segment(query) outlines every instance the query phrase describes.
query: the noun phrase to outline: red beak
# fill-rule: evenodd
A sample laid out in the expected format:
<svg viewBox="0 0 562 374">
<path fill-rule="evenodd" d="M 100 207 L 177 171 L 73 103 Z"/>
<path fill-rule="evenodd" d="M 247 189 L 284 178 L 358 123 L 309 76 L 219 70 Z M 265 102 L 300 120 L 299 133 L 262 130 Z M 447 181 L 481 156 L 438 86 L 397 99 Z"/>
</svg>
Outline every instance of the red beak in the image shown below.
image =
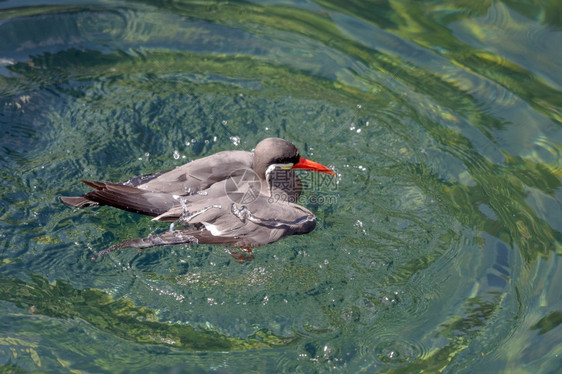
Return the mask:
<svg viewBox="0 0 562 374">
<path fill-rule="evenodd" d="M 292 168 L 310 170 L 314 171 L 328 174 L 333 175 L 336 173 L 329 168 L 319 163 L 300 157 L 299 162 L 295 164 Z"/>
</svg>

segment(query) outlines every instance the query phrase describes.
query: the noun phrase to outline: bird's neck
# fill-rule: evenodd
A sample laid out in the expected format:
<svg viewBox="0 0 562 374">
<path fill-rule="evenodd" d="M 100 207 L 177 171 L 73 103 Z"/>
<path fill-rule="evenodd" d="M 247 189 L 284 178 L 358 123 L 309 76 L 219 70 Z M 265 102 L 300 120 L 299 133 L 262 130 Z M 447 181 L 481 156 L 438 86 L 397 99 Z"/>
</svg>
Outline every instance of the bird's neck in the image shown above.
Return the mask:
<svg viewBox="0 0 562 374">
<path fill-rule="evenodd" d="M 277 200 L 293 202 L 296 202 L 300 194 L 301 186 L 300 180 L 296 176 L 293 170 L 285 170 L 280 167 L 288 167 L 293 165 L 291 164 L 276 164 L 274 165 L 270 165 L 266 171 L 265 178 L 267 189 L 267 195 Z"/>
</svg>

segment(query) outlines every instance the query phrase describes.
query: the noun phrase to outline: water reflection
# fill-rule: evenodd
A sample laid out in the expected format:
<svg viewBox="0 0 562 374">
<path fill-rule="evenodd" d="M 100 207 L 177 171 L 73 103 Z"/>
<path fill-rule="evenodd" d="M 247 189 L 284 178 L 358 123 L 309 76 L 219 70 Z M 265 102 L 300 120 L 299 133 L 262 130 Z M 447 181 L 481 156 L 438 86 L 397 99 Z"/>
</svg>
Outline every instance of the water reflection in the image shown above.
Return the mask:
<svg viewBox="0 0 562 374">
<path fill-rule="evenodd" d="M 0 199 L 2 304 L 7 307 L 3 325 L 12 327 L 0 362 L 28 370 L 61 370 L 110 371 L 116 367 L 197 370 L 227 366 L 259 371 L 429 371 L 527 367 L 533 372 L 555 367 L 560 304 L 559 285 L 561 158 L 559 57 L 558 5 L 514 2 L 381 2 L 333 1 L 299 2 L 91 2 L 87 5 L 20 6 L 4 1 L 0 15 L 0 85 Z M 313 234 L 257 250 L 252 261 L 239 265 L 222 248 L 192 247 L 114 254 L 107 262 L 91 263 L 88 256 L 114 242 L 161 232 L 158 225 L 121 211 L 68 212 L 53 199 L 63 193 L 82 193 L 72 185 L 78 177 L 107 180 L 166 169 L 221 150 L 251 147 L 267 136 L 284 136 L 319 160 L 329 160 L 340 173 L 332 204 L 307 201 L 319 220 Z M 196 350 L 231 349 L 230 355 L 187 352 L 206 338 L 214 341 Z M 164 367 L 157 358 L 163 353 L 171 359 Z M 255 359 L 250 363 L 244 350 L 252 348 Z M 39 336 L 40 345 L 24 336 Z M 119 347 L 108 357 L 107 346 Z"/>
</svg>

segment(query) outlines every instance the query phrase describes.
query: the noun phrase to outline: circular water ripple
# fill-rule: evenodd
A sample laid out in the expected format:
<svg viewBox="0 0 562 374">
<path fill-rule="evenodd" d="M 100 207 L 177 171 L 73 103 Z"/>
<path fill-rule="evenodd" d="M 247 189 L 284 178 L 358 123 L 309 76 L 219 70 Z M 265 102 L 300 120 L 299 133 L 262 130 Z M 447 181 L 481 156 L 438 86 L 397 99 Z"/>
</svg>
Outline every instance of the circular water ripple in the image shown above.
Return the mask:
<svg viewBox="0 0 562 374">
<path fill-rule="evenodd" d="M 76 23 L 83 37 L 91 42 L 100 43 L 114 42 L 121 39 L 127 28 L 128 21 L 126 17 L 120 12 L 116 10 L 103 10 L 97 11 L 92 10 L 80 13 L 76 20 Z"/>
<path fill-rule="evenodd" d="M 562 178 L 562 143 L 558 142 L 557 141 L 541 135 L 535 141 L 532 149 L 530 153 L 527 157 L 545 166 L 555 175 L 560 178 Z"/>
<path fill-rule="evenodd" d="M 427 349 L 419 342 L 409 340 L 393 335 L 387 335 L 379 337 L 379 341 L 374 348 L 375 359 L 381 364 L 385 366 L 402 366 L 412 362 L 417 359 L 423 358 L 427 354 Z"/>
<path fill-rule="evenodd" d="M 394 326 L 398 326 L 413 318 L 417 318 L 427 311 L 429 302 L 435 298 L 429 291 L 427 286 L 423 287 L 419 283 L 409 282 L 403 285 L 395 284 L 370 290 L 364 294 L 364 304 L 361 310 L 362 322 L 372 326 L 378 326 L 378 322 L 385 319 L 385 323 Z M 373 333 L 374 336 L 379 328 L 375 327 Z"/>
<path fill-rule="evenodd" d="M 384 51 L 360 50 L 339 37 L 329 18 L 322 19 L 323 29 L 318 34 L 313 12 L 302 22 L 277 6 L 277 16 L 269 19 L 266 6 L 228 13 L 213 7 L 198 25 L 199 45 L 185 31 L 185 16 L 176 17 L 162 5 L 158 12 L 94 9 L 75 13 L 84 53 L 67 69 L 73 51 L 37 57 L 24 69 L 20 66 L 22 75 L 43 61 L 45 70 L 29 78 L 57 75 L 49 89 L 58 96 L 40 103 L 36 92 L 5 103 L 5 112 L 29 110 L 36 101 L 48 127 L 36 130 L 31 152 L 12 155 L 10 189 L 4 188 L 4 224 L 11 225 L 1 237 L 10 257 L 3 268 L 4 274 L 39 273 L 50 280 L 66 279 L 76 288 L 97 287 L 114 296 L 124 296 L 157 314 L 159 320 L 208 328 L 245 341 L 266 328 L 280 336 L 296 337 L 297 343 L 279 350 L 253 351 L 257 360 L 247 360 L 247 353 L 214 356 L 207 351 L 197 357 L 205 369 L 264 362 L 261 371 L 274 367 L 304 372 L 336 370 L 364 365 L 366 371 L 405 366 L 429 358 L 428 352 L 449 344 L 441 360 L 456 360 L 462 366 L 468 353 L 457 355 L 469 345 L 478 354 L 479 341 L 498 336 L 488 344 L 491 351 L 506 340 L 512 327 L 504 310 L 517 308 L 517 300 L 502 297 L 518 279 L 517 270 L 506 260 L 509 249 L 493 252 L 479 245 L 483 230 L 496 237 L 503 210 L 492 205 L 487 194 L 500 189 L 512 200 L 519 199 L 510 184 L 489 161 L 498 149 L 488 141 L 477 147 L 487 123 L 495 124 L 490 106 L 510 110 L 516 106 L 514 91 L 488 77 L 488 81 L 461 67 L 442 80 L 397 60 L 399 74 L 380 78 Z M 255 251 L 255 260 L 240 266 L 221 248 L 156 248 L 141 254 L 127 249 L 92 264 L 87 255 L 113 243 L 166 229 L 143 217 L 104 208 L 75 212 L 55 201 L 60 194 L 85 192 L 78 179 L 93 177 L 115 181 L 176 166 L 221 150 L 249 149 L 266 136 L 282 136 L 297 142 L 302 154 L 333 165 L 340 175 L 337 187 L 319 186 L 314 194 L 338 197 L 332 204 L 306 204 L 319 217 L 317 230 L 305 237 L 294 237 Z M 560 144 L 541 134 L 525 157 L 547 165 L 552 174 L 560 176 Z M 499 74 L 508 61 L 488 51 L 478 56 Z M 128 361 L 139 360 L 138 346 L 124 344 L 116 337 Z M 286 41 L 275 40 L 273 27 L 286 17 Z M 25 126 L 13 126 L 12 142 L 30 138 Z M 525 301 L 535 292 L 534 281 L 517 288 Z M 233 20 L 245 33 L 210 27 Z M 531 240 L 533 225 L 517 221 L 523 234 Z M 388 31 L 373 27 L 368 31 L 379 38 Z M 324 72 L 323 78 L 340 77 L 325 84 L 314 72 Z M 551 201 L 536 192 L 534 204 Z M 313 54 L 304 47 L 315 44 L 321 53 Z M 120 52 L 124 41 L 130 44 L 126 57 Z M 23 166 L 27 158 L 44 168 Z M 489 19 L 491 24 L 505 25 L 504 19 Z M 184 363 L 186 356 L 176 351 L 176 359 Z M 151 351 L 142 361 L 155 361 Z M 185 49 L 178 47 L 178 38 L 185 41 Z M 236 50 L 236 56 L 218 56 Z M 207 47 L 207 40 L 222 40 Z M 34 117 L 17 123 L 33 123 Z"/>
</svg>

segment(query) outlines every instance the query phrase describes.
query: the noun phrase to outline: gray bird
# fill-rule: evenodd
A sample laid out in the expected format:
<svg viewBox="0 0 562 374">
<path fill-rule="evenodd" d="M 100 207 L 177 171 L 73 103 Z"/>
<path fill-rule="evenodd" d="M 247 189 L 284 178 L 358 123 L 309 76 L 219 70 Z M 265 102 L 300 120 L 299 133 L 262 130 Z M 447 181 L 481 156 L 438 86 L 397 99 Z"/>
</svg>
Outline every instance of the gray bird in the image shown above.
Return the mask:
<svg viewBox="0 0 562 374">
<path fill-rule="evenodd" d="M 310 233 L 315 227 L 316 219 L 313 213 L 296 203 L 302 191 L 302 184 L 292 169 L 304 169 L 334 175 L 332 170 L 320 164 L 301 157 L 294 144 L 279 138 L 267 138 L 260 142 L 253 152 L 239 151 L 224 151 L 191 162 L 172 170 L 141 177 L 136 177 L 121 183 L 81 181 L 94 190 L 79 197 L 60 197 L 64 204 L 77 208 L 106 205 L 133 212 L 154 217 L 154 221 L 173 222 L 169 231 L 142 239 L 133 239 L 110 247 L 93 255 L 93 259 L 112 251 L 124 248 L 147 248 L 156 246 L 191 243 L 232 245 L 236 247 L 249 248 L 268 244 L 290 235 Z"/>
</svg>

